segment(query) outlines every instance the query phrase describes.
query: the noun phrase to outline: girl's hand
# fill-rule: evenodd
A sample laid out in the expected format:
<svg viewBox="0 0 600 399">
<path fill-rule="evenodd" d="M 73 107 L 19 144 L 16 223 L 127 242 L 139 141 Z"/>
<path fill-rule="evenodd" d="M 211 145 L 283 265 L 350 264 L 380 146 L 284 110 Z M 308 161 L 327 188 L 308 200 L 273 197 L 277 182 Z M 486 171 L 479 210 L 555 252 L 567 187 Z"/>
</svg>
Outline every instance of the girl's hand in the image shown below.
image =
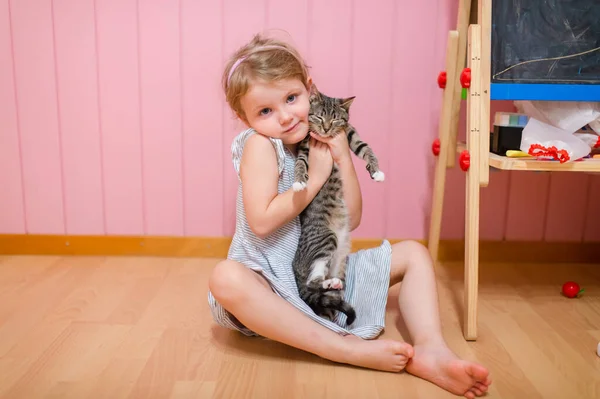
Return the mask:
<svg viewBox="0 0 600 399">
<path fill-rule="evenodd" d="M 309 142 L 309 154 L 308 158 L 309 168 L 308 166 L 309 182 L 314 181 L 321 186 L 322 186 L 330 175 L 333 167 L 333 160 L 328 146 L 324 143 L 322 143 L 312 138 Z"/>
<path fill-rule="evenodd" d="M 336 136 L 328 138 L 321 137 L 315 133 L 311 131 L 310 133 L 312 138 L 328 145 L 330 151 L 333 159 L 337 163 L 344 162 L 351 158 L 349 146 L 347 137 L 345 133 L 341 134 L 337 134 Z"/>
</svg>

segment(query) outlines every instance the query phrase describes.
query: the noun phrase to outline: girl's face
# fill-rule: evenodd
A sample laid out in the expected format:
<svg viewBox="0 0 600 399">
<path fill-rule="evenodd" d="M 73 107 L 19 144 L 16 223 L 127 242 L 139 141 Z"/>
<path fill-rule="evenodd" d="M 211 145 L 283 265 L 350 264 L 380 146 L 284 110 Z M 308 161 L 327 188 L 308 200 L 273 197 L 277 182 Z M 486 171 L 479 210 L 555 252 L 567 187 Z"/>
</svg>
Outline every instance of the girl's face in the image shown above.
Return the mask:
<svg viewBox="0 0 600 399">
<path fill-rule="evenodd" d="M 241 100 L 241 105 L 246 117 L 246 124 L 265 136 L 277 139 L 281 139 L 284 144 L 295 144 L 301 141 L 308 133 L 309 93 L 303 83 L 297 79 L 288 79 L 274 82 L 255 81 Z"/>
</svg>

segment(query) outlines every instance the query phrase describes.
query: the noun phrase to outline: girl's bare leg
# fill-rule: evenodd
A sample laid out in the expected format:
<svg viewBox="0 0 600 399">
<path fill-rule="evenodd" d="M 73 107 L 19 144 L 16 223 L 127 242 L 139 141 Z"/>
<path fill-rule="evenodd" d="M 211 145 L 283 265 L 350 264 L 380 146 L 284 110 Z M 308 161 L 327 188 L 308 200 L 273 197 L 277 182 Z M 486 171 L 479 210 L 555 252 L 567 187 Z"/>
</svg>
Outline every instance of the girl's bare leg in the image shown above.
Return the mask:
<svg viewBox="0 0 600 399">
<path fill-rule="evenodd" d="M 414 357 L 407 363 L 406 371 L 429 381 L 455 394 L 471 398 L 482 395 L 487 391 L 491 381 L 488 370 L 479 364 L 459 359 L 448 347 L 442 335 L 439 313 L 436 280 L 433 267 L 433 262 L 426 247 L 417 242 L 405 241 L 393 245 L 390 286 L 402 281 L 399 297 L 399 305 L 403 318 L 414 344 Z"/>
<path fill-rule="evenodd" d="M 386 371 L 401 371 L 414 352 L 409 344 L 391 340 L 363 340 L 352 335 L 342 336 L 320 325 L 274 293 L 264 279 L 256 273 L 241 264 L 231 261 L 223 261 L 216 266 L 211 275 L 209 282 L 210 290 L 217 301 L 249 329 L 265 337 L 314 354 L 332 361 Z"/>
</svg>

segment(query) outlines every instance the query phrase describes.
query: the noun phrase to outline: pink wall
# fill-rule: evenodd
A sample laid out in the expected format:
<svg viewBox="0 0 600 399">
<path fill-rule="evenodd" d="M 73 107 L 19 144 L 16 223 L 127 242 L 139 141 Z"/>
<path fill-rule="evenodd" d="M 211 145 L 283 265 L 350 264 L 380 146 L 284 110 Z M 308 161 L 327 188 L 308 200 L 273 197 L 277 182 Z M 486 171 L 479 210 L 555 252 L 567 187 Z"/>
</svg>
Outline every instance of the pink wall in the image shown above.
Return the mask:
<svg viewBox="0 0 600 399">
<path fill-rule="evenodd" d="M 216 1 L 182 0 L 178 2 L 163 0 L 0 0 L 0 177 L 1 197 L 0 233 L 197 235 L 220 236 L 233 234 L 236 179 L 230 160 L 230 141 L 240 128 L 225 106 L 219 85 L 221 70 L 225 57 L 260 29 L 277 28 L 288 30 L 312 67 L 313 77 L 323 91 L 337 96 L 356 95 L 352 117 L 354 123 L 379 156 L 388 180 L 383 185 L 371 183 L 361 162 L 356 162 L 364 195 L 364 217 L 355 237 L 426 238 L 434 167 L 429 145 L 436 136 L 441 94 L 435 79 L 443 67 L 446 32 L 456 24 L 456 0 L 383 1 L 349 0 L 226 0 Z M 591 175 L 515 173 L 491 173 L 491 185 L 482 192 L 482 239 L 599 240 L 600 178 Z M 450 172 L 443 231 L 445 238 L 462 238 L 464 213 L 464 175 L 457 170 Z"/>
</svg>

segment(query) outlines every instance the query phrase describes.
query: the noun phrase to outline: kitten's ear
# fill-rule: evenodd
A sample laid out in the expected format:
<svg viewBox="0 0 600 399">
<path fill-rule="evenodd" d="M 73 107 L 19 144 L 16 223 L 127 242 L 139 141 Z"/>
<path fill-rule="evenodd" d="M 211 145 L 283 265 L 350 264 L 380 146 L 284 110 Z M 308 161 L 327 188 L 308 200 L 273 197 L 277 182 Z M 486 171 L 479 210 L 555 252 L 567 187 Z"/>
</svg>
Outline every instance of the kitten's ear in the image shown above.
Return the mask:
<svg viewBox="0 0 600 399">
<path fill-rule="evenodd" d="M 355 98 L 355 96 L 350 97 L 341 99 L 341 107 L 345 109 L 348 113 L 349 111 L 349 109 Z"/>
<path fill-rule="evenodd" d="M 311 101 L 316 100 L 316 101 L 320 101 L 322 98 L 321 99 L 321 94 L 318 90 L 316 85 L 313 83 L 310 87 L 309 97 Z"/>
</svg>

